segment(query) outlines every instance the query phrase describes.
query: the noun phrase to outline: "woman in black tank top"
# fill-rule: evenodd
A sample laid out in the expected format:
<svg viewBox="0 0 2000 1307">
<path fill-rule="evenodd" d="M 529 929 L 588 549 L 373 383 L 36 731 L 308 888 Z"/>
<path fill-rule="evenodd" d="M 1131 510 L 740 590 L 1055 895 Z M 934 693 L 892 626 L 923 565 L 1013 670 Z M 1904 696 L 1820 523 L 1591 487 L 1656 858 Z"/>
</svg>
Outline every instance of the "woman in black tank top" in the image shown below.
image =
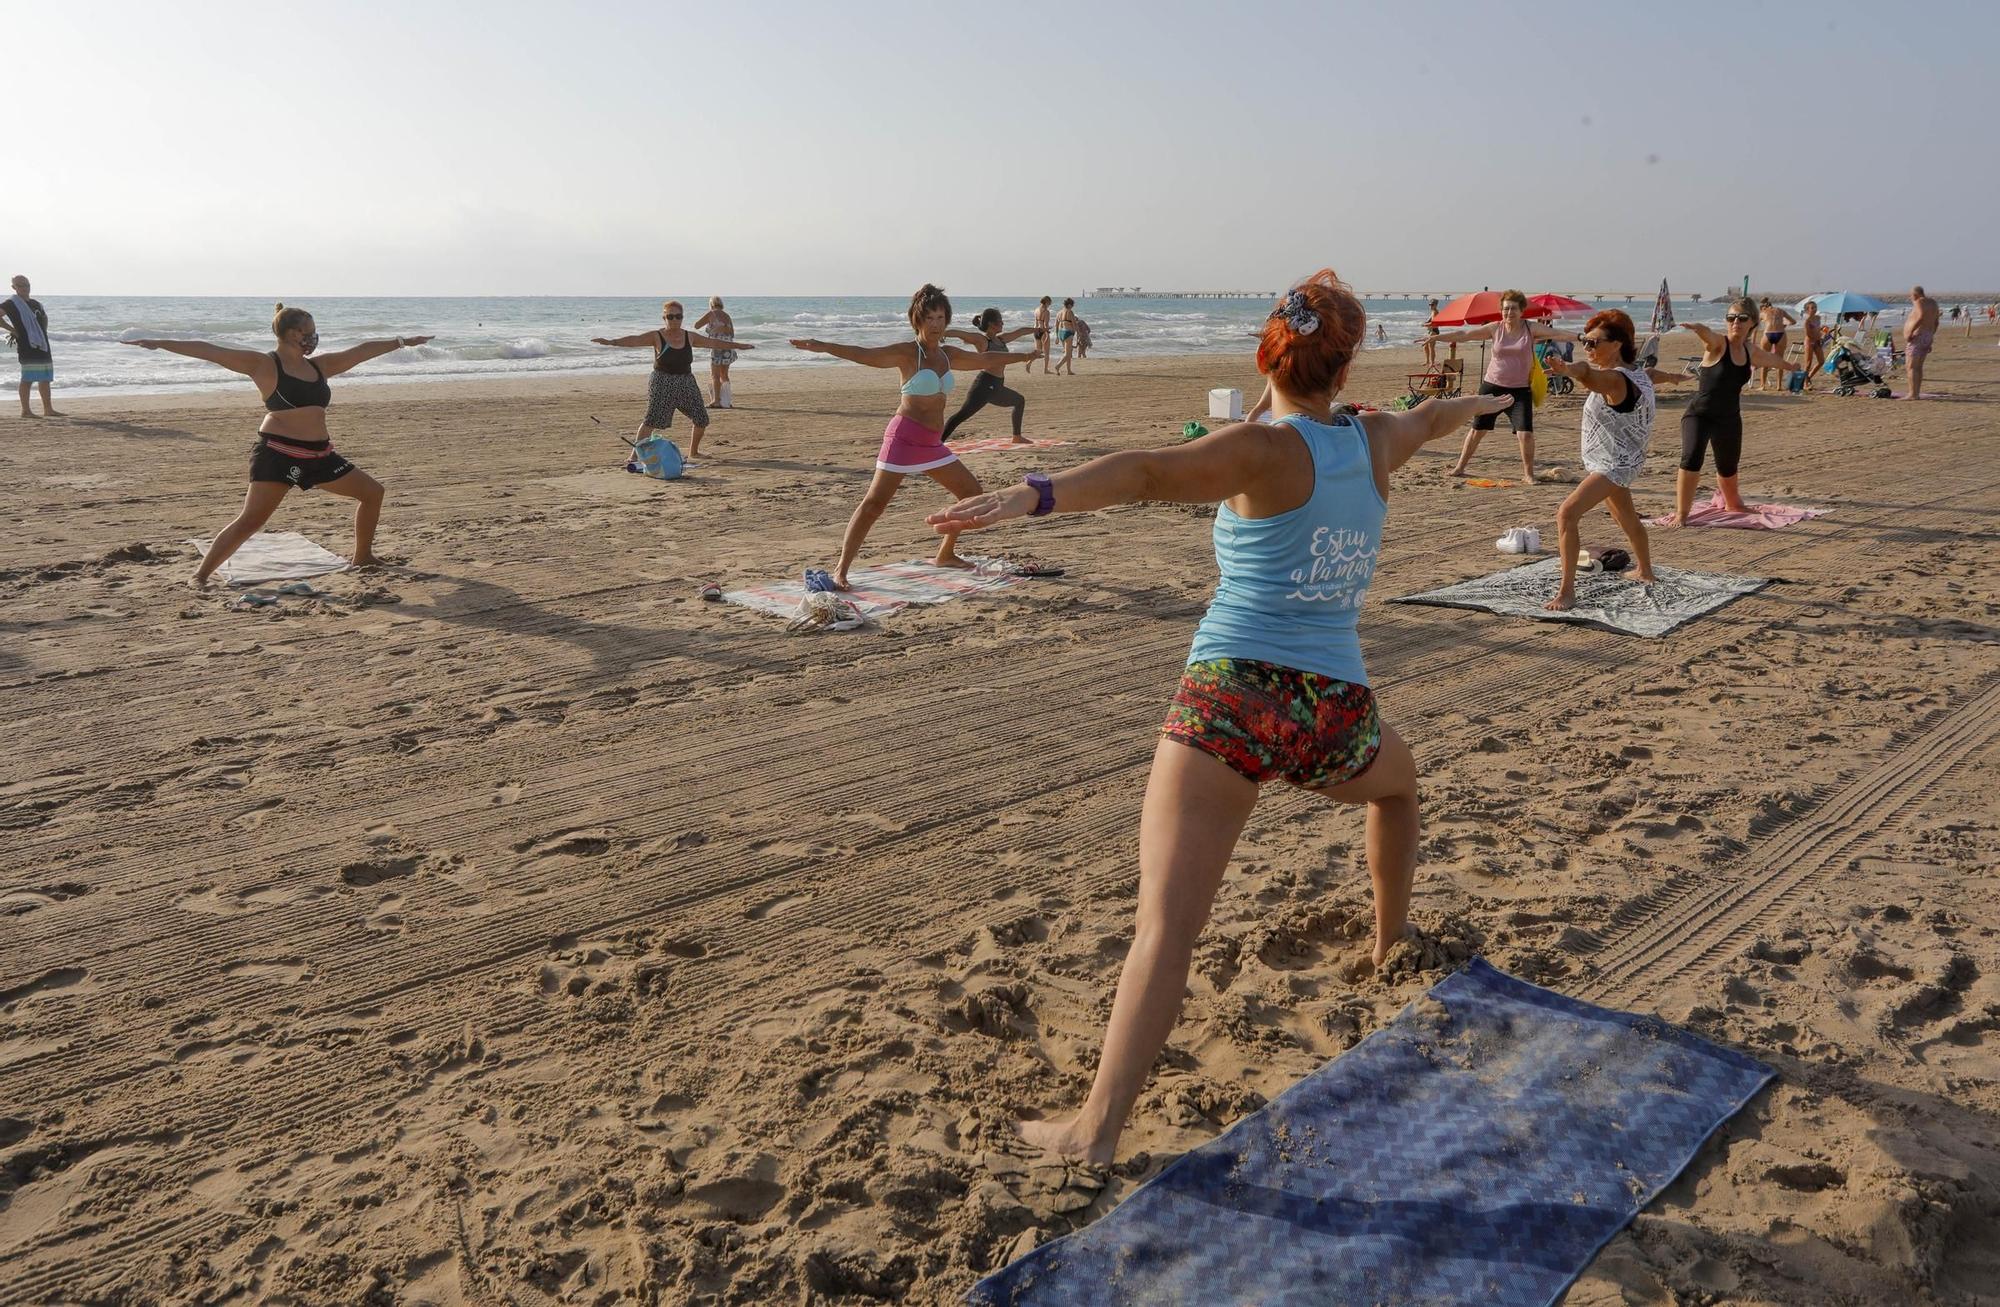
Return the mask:
<svg viewBox="0 0 2000 1307">
<path fill-rule="evenodd" d="M 1723 333 L 1693 321 L 1681 325 L 1701 338 L 1706 350 L 1694 376 L 1699 386 L 1682 419 L 1682 452 L 1676 484 L 1676 511 L 1664 525 L 1685 526 L 1693 508 L 1706 452 L 1713 449 L 1717 483 L 1715 503 L 1729 512 L 1747 512 L 1739 493 L 1738 478 L 1743 433 L 1740 396 L 1755 368 L 1777 368 L 1782 375 L 1786 365 L 1782 352 L 1762 348 L 1751 335 L 1758 318 L 1757 306 L 1746 298 L 1735 301 L 1728 309 Z"/>
<path fill-rule="evenodd" d="M 325 419 L 332 398 L 328 379 L 396 349 L 428 343 L 430 335 L 368 341 L 324 356 L 312 357 L 319 340 L 315 321 L 307 311 L 278 304 L 271 327 L 279 348 L 262 353 L 192 340 L 136 340 L 125 343 L 141 348 L 162 350 L 214 363 L 254 380 L 268 410 L 252 450 L 250 484 L 238 516 L 217 534 L 191 579 L 196 588 L 205 588 L 212 573 L 266 523 L 289 490 L 321 488 L 356 501 L 353 567 L 376 565 L 372 547 L 384 493 L 382 485 L 333 450 Z"/>
<path fill-rule="evenodd" d="M 661 311 L 664 328 L 616 338 L 593 337 L 591 343 L 605 346 L 631 348 L 646 347 L 654 350 L 655 360 L 649 387 L 649 407 L 631 443 L 636 444 L 649 438 L 656 429 L 670 427 L 676 412 L 687 416 L 692 426 L 689 457 L 698 456 L 700 443 L 709 425 L 708 411 L 691 370 L 694 348 L 750 350 L 756 346 L 740 341 L 722 341 L 683 328 L 685 312 L 680 301 L 668 300 Z"/>
</svg>

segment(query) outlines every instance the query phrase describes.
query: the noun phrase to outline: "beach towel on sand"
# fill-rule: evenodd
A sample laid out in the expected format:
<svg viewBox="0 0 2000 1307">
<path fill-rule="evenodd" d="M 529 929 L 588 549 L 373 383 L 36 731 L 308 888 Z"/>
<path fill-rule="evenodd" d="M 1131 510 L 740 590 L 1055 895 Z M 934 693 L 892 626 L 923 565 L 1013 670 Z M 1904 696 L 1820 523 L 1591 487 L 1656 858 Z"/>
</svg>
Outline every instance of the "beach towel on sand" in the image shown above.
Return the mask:
<svg viewBox="0 0 2000 1307">
<path fill-rule="evenodd" d="M 1739 513 L 1725 508 L 1718 498 L 1711 498 L 1708 502 L 1695 506 L 1690 513 L 1686 525 L 1750 529 L 1779 529 L 1826 514 L 1829 510 L 1776 504 L 1747 504 L 1748 511 Z M 1649 520 L 1652 525 L 1665 526 L 1672 520 L 1670 514 Z"/>
<path fill-rule="evenodd" d="M 1443 980 L 1384 1027 L 1212 1141 L 1183 1156 L 1097 1222 L 1029 1254 L 974 1287 L 971 1302 L 1039 1307 L 1150 1307 L 1154 1304 L 1366 1304 L 1372 1307 L 1545 1307 L 1560 1296 L 1608 1241 L 1685 1168 L 1705 1140 L 1773 1077 L 1769 1067 L 1652 1018 L 1596 1007 L 1526 983 L 1478 961 Z"/>
<path fill-rule="evenodd" d="M 975 594 L 1006 589 L 1021 579 L 1015 571 L 998 561 L 967 557 L 980 565 L 976 570 L 951 569 L 914 561 L 856 569 L 850 574 L 851 588 L 841 594 L 870 619 L 910 604 L 937 604 Z M 803 583 L 784 579 L 724 592 L 722 599 L 729 603 L 788 618 L 797 612 L 807 592 Z"/>
<path fill-rule="evenodd" d="M 1771 584 L 1768 578 L 1696 573 L 1656 565 L 1658 583 L 1648 586 L 1637 582 L 1634 573 L 1578 572 L 1574 605 L 1568 612 L 1549 612 L 1543 606 L 1559 588 L 1560 560 L 1552 558 L 1415 595 L 1395 597 L 1389 602 L 1474 609 L 1501 615 L 1591 625 L 1630 635 L 1657 638 L 1738 598 Z"/>
<path fill-rule="evenodd" d="M 248 539 L 215 573 L 227 584 L 244 586 L 276 581 L 303 579 L 347 569 L 349 560 L 333 554 L 301 535 L 291 532 L 261 532 Z M 206 539 L 191 539 L 187 541 L 205 556 L 213 541 Z"/>
<path fill-rule="evenodd" d="M 1037 439 L 1022 443 L 1012 441 L 1006 438 L 982 438 L 950 441 L 949 447 L 955 454 L 962 455 L 969 453 L 1013 449 L 1047 448 L 1070 445 L 1071 441 L 1056 439 Z"/>
</svg>

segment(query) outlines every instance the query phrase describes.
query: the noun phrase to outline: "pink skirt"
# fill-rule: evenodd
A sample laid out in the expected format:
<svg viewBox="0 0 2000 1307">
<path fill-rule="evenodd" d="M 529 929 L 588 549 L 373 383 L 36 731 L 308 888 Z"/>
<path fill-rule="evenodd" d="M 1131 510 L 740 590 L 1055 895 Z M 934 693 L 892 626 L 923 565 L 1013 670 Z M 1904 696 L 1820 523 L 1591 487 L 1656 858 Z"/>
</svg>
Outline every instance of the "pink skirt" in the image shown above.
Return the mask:
<svg viewBox="0 0 2000 1307">
<path fill-rule="evenodd" d="M 941 434 L 907 417 L 899 415 L 892 418 L 886 427 L 876 466 L 880 470 L 904 474 L 922 473 L 957 461 L 957 455 L 942 442 Z"/>
</svg>

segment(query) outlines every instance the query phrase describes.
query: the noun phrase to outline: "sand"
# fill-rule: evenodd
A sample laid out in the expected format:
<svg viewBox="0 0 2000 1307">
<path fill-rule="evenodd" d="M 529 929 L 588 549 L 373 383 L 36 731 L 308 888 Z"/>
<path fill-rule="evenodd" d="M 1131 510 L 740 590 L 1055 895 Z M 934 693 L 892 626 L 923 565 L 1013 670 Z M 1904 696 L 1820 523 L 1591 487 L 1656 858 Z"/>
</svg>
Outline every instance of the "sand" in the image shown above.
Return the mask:
<svg viewBox="0 0 2000 1307">
<path fill-rule="evenodd" d="M 1412 741 L 1424 775 L 1418 942 L 1369 975 L 1360 813 L 1270 791 L 1246 832 L 1199 951 L 1187 1008 L 1104 1187 L 988 1149 L 1011 1114 L 1080 1100 L 1131 927 L 1138 810 L 1155 732 L 1214 576 L 1206 509 L 1151 505 L 1009 528 L 1006 540 L 1069 564 L 1068 575 L 819 637 L 696 594 L 825 565 L 867 473 L 894 386 L 860 368 L 747 373 L 694 476 L 670 486 L 621 473 L 611 432 L 637 422 L 644 377 L 338 390 L 336 443 L 390 487 L 380 547 L 401 565 L 325 579 L 331 597 L 245 613 L 182 588 L 189 548 L 233 513 L 259 408 L 252 393 L 86 403 L 60 425 L 0 419 L 0 725 L 0 1302 L 759 1303 L 949 1301 L 1012 1254 L 1100 1216 L 1161 1166 L 1357 1041 L 1474 951 L 1537 983 L 1670 1018 L 1771 1061 L 1783 1073 L 1587 1271 L 1570 1304 L 2000 1302 L 2000 802 L 1999 351 L 1950 331 L 1931 366 L 1939 403 L 1749 396 L 1745 492 L 1834 511 L 1786 531 L 1656 531 L 1661 562 L 1783 580 L 1662 641 L 1379 601 L 1498 568 L 1503 527 L 1552 521 L 1565 485 L 1472 489 L 1449 482 L 1450 440 L 1402 471 L 1363 639 L 1384 712 Z M 990 480 L 1174 439 L 1213 383 L 1256 388 L 1247 360 L 1085 361 L 1077 378 L 1027 378 L 1029 430 L 1074 447 L 972 458 Z M 907 490 L 875 532 L 866 561 L 923 557 L 931 488 Z M 1649 515 L 1669 507 L 1681 398 L 1666 403 L 1638 495 Z M 344 505 L 304 494 L 272 523 L 347 550 Z M 1349 393 L 1385 401 L 1410 363 L 1405 352 L 1368 354 Z M 1576 466 L 1577 401 L 1543 410 L 1544 454 Z M 1512 440 L 1497 434 L 1473 470 L 1512 478 Z M 1600 514 L 1585 541 L 1620 543 Z"/>
</svg>

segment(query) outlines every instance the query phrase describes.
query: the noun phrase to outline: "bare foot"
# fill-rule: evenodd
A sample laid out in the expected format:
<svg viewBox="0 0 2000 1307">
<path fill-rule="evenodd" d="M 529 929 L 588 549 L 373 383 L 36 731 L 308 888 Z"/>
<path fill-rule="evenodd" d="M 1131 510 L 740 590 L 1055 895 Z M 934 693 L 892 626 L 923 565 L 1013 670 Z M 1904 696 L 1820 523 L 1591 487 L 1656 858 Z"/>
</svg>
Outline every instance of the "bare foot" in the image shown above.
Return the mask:
<svg viewBox="0 0 2000 1307">
<path fill-rule="evenodd" d="M 357 570 L 374 568 L 382 566 L 384 562 L 378 557 L 369 552 L 368 554 L 356 554 L 350 561 L 350 566 Z"/>
<path fill-rule="evenodd" d="M 1724 499 L 1723 506 L 1728 511 L 1738 513 L 1747 513 L 1751 511 L 1742 501 L 1730 502 Z"/>
<path fill-rule="evenodd" d="M 1052 1154 L 1101 1166 L 1111 1164 L 1115 1155 L 1115 1141 L 1108 1145 L 1095 1143 L 1077 1129 L 1074 1122 L 1024 1121 L 1015 1123 L 1015 1132 L 1025 1142 Z"/>
<path fill-rule="evenodd" d="M 65 417 L 67 415 L 61 411 L 50 408 L 44 410 L 44 416 L 51 417 Z"/>
<path fill-rule="evenodd" d="M 847 591 L 851 589 L 851 585 L 845 569 L 830 573 L 830 580 L 835 589 L 839 591 Z"/>
<path fill-rule="evenodd" d="M 941 553 L 934 561 L 935 566 L 965 570 L 971 570 L 975 568 L 975 564 L 960 557 L 953 553 Z"/>
<path fill-rule="evenodd" d="M 1656 575 L 1649 569 L 1643 569 L 1638 572 L 1636 578 L 1641 584 L 1651 585 L 1657 583 L 1658 579 Z"/>
<path fill-rule="evenodd" d="M 210 579 L 208 575 L 198 572 L 189 577 L 188 583 L 190 587 L 198 591 L 204 591 L 210 588 Z"/>
<path fill-rule="evenodd" d="M 1568 611 L 1574 606 L 1574 595 L 1572 590 L 1564 589 L 1544 605 L 1545 610 L 1559 612 Z"/>
<path fill-rule="evenodd" d="M 1031 439 L 1023 436 L 1016 435 L 1010 438 L 1010 443 L 1020 445 L 1029 444 L 1033 443 Z"/>
<path fill-rule="evenodd" d="M 1677 528 L 1684 527 L 1686 524 L 1680 513 L 1676 512 L 1668 516 L 1660 525 L 1668 527 Z"/>
<path fill-rule="evenodd" d="M 1449 470 L 1448 475 L 1455 477 L 1463 477 L 1468 475 L 1467 468 L 1460 466 Z"/>
<path fill-rule="evenodd" d="M 1385 944 L 1378 941 L 1373 948 L 1372 960 L 1376 973 L 1380 972 L 1393 945 L 1401 940 L 1418 938 L 1419 933 L 1414 926 L 1406 922 L 1397 939 Z"/>
<path fill-rule="evenodd" d="M 42 415 L 24 409 L 21 416 L 28 419 L 40 420 Z"/>
</svg>

